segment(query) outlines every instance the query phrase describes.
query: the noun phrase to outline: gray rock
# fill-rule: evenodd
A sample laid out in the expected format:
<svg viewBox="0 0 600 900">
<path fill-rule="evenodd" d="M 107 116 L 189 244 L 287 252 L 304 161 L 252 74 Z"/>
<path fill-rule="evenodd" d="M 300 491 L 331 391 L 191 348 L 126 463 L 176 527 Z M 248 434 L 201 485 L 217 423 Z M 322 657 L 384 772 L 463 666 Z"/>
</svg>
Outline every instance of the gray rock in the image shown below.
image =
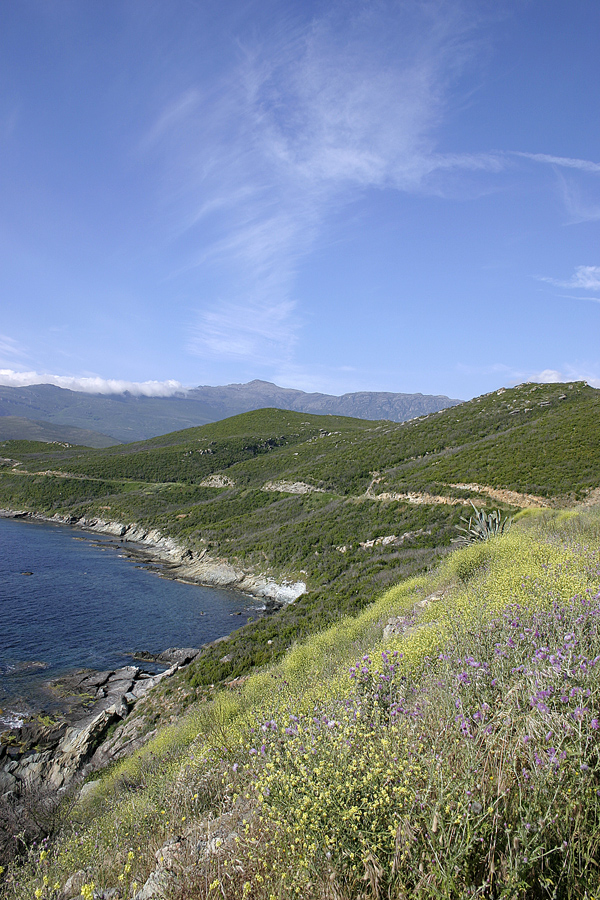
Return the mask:
<svg viewBox="0 0 600 900">
<path fill-rule="evenodd" d="M 398 636 L 404 635 L 413 624 L 415 619 L 411 616 L 397 616 L 389 619 L 387 624 L 384 628 L 383 633 L 383 639 L 386 641 Z"/>
<path fill-rule="evenodd" d="M 171 664 L 176 663 L 181 666 L 185 665 L 195 659 L 202 651 L 198 648 L 168 648 L 168 649 L 160 653 L 157 658 L 159 661 L 171 663 Z"/>
<path fill-rule="evenodd" d="M 43 778 L 47 764 L 47 759 L 42 761 L 28 762 L 26 763 L 22 762 L 19 768 L 19 779 L 26 784 L 31 785 L 41 781 Z"/>
<path fill-rule="evenodd" d="M 179 667 L 179 663 L 174 663 L 171 667 L 163 672 L 149 678 L 140 679 L 136 682 L 131 691 L 135 698 L 139 699 L 142 696 L 149 690 L 165 678 L 169 677 L 177 671 Z"/>
<path fill-rule="evenodd" d="M 86 872 L 83 870 L 79 870 L 68 878 L 63 888 L 59 894 L 58 900 L 69 900 L 74 896 L 81 896 L 81 888 L 87 879 Z"/>
<path fill-rule="evenodd" d="M 121 718 L 115 705 L 97 714 L 89 721 L 77 724 L 68 729 L 55 754 L 48 776 L 49 783 L 58 788 L 65 786 L 73 777 L 91 755 L 100 741 L 103 734 L 113 722 Z"/>
<path fill-rule="evenodd" d="M 100 780 L 86 782 L 81 788 L 79 794 L 79 801 L 86 800 L 93 796 L 96 792 L 100 784 Z"/>
<path fill-rule="evenodd" d="M 175 880 L 173 876 L 165 870 L 152 872 L 144 885 L 135 895 L 133 900 L 164 900 Z"/>
<path fill-rule="evenodd" d="M 17 778 L 5 769 L 0 771 L 0 795 L 13 792 L 17 786 Z"/>
</svg>

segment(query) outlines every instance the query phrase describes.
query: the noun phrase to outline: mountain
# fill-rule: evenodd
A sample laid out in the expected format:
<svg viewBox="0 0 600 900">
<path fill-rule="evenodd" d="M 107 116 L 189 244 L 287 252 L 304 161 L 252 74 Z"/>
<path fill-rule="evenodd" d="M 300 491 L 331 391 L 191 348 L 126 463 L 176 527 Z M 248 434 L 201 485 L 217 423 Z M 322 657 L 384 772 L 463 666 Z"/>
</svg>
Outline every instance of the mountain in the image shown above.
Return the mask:
<svg viewBox="0 0 600 900">
<path fill-rule="evenodd" d="M 456 405 L 461 402 L 443 395 L 431 395 L 383 392 L 357 392 L 336 396 L 320 393 L 307 393 L 300 390 L 282 388 L 272 383 L 259 380 L 254 380 L 245 384 L 232 384 L 220 387 L 200 386 L 190 391 L 188 396 L 205 402 L 220 413 L 218 419 L 247 411 L 265 408 L 286 409 L 318 415 L 328 415 L 345 416 L 370 420 L 386 419 L 399 422 Z"/>
<path fill-rule="evenodd" d="M 73 391 L 46 384 L 24 387 L 0 387 L 0 416 L 17 416 L 61 426 L 68 426 L 100 432 L 114 438 L 114 443 L 135 441 L 196 425 L 212 422 L 219 418 L 212 409 L 200 400 L 188 400 L 184 394 L 165 398 L 136 396 L 127 392 L 115 395 L 92 394 Z"/>
<path fill-rule="evenodd" d="M 153 397 L 137 396 L 127 392 L 115 395 L 92 394 L 73 391 L 45 384 L 17 388 L 0 386 L 0 417 L 13 416 L 53 425 L 68 426 L 100 433 L 114 438 L 114 443 L 139 441 L 174 431 L 217 421 L 241 413 L 267 407 L 324 415 L 338 415 L 369 419 L 386 419 L 399 422 L 461 403 L 445 396 L 380 392 L 362 392 L 346 394 L 340 397 L 283 388 L 267 382 L 255 380 L 247 384 L 235 384 L 217 387 L 203 386 L 168 397 Z M 30 437 L 26 430 L 15 438 L 26 439 Z"/>
<path fill-rule="evenodd" d="M 0 419 L 0 440 L 22 440 L 52 443 L 65 443 L 100 449 L 115 445 L 115 439 L 95 431 L 69 426 L 55 425 L 18 416 L 2 415 Z"/>
</svg>

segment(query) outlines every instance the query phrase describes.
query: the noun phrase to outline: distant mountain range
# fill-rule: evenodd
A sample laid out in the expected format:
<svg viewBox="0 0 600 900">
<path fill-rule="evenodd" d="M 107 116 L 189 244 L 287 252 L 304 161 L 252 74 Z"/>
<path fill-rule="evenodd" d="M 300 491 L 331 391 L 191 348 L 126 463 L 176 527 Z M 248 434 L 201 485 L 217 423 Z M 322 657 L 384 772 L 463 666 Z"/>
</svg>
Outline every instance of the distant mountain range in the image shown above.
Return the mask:
<svg viewBox="0 0 600 900">
<path fill-rule="evenodd" d="M 101 448 L 111 444 L 141 440 L 178 430 L 210 423 L 241 413 L 263 408 L 277 408 L 309 413 L 338 415 L 371 420 L 386 419 L 399 422 L 456 405 L 462 401 L 442 395 L 431 395 L 383 392 L 357 392 L 336 396 L 284 388 L 265 381 L 255 380 L 245 384 L 234 384 L 222 386 L 202 386 L 167 397 L 136 396 L 128 392 L 115 395 L 93 394 L 73 391 L 46 384 L 23 387 L 0 387 L 0 439 L 61 440 Z"/>
</svg>

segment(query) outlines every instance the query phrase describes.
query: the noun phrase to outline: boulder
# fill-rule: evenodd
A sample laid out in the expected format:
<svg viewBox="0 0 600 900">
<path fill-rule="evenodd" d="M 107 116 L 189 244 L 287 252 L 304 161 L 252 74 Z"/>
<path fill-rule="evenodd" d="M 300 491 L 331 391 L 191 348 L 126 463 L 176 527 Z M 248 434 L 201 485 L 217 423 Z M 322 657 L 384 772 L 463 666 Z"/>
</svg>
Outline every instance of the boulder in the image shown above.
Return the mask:
<svg viewBox="0 0 600 900">
<path fill-rule="evenodd" d="M 176 879 L 173 875 L 164 870 L 159 870 L 151 873 L 145 884 L 134 896 L 133 900 L 164 900 L 165 896 L 169 896 L 169 891 Z"/>
<path fill-rule="evenodd" d="M 91 755 L 112 723 L 123 717 L 114 705 L 101 711 L 90 720 L 83 724 L 79 723 L 69 728 L 57 748 L 48 775 L 48 782 L 56 788 L 61 788 L 68 783 Z"/>
</svg>

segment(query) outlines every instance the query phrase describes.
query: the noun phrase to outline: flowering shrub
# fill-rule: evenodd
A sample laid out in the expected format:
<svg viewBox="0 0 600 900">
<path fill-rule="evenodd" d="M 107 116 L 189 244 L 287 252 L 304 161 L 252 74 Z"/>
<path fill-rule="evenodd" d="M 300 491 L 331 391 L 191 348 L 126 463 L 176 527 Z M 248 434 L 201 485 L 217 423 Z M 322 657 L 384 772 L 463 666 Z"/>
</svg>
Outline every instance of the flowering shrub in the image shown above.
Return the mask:
<svg viewBox="0 0 600 900">
<path fill-rule="evenodd" d="M 466 635 L 408 676 L 400 653 L 383 651 L 377 664 L 366 654 L 349 671 L 356 690 L 345 701 L 261 723 L 248 765 L 264 815 L 274 829 L 272 840 L 285 850 L 272 874 L 292 895 L 319 896 L 323 885 L 335 886 L 339 896 L 362 896 L 366 879 L 374 895 L 438 897 L 493 896 L 585 897 L 597 889 L 600 848 L 600 599 L 589 594 L 535 613 L 513 605 L 476 635 Z M 537 893 L 523 893 L 535 884 Z"/>
</svg>

